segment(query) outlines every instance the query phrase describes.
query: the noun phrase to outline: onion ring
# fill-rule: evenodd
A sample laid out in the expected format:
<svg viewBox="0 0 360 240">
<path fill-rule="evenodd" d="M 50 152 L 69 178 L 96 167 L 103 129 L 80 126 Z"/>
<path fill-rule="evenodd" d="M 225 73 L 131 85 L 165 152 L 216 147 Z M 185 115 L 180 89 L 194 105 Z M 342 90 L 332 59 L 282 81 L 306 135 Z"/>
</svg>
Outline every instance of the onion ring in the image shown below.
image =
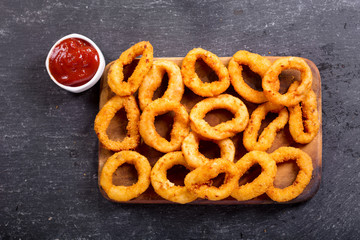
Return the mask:
<svg viewBox="0 0 360 240">
<path fill-rule="evenodd" d="M 202 154 L 200 153 L 199 148 L 200 136 L 194 132 L 190 132 L 190 133 L 184 140 L 182 144 L 182 151 L 184 155 L 186 161 L 188 165 L 194 168 L 196 168 L 206 163 L 211 160 L 209 159 Z M 231 139 L 227 138 L 228 139 L 218 140 L 220 141 L 213 140 L 209 140 L 212 141 L 218 145 L 220 149 L 220 154 L 222 159 L 228 160 L 232 162 L 234 161 L 235 152 L 235 148 L 234 144 Z"/>
<path fill-rule="evenodd" d="M 205 99 L 199 102 L 191 109 L 190 116 L 191 121 L 190 125 L 193 131 L 204 137 L 209 139 L 220 140 L 234 136 L 235 134 L 244 130 L 248 123 L 249 118 L 249 114 L 246 105 L 239 99 L 228 94 L 223 94 L 216 97 L 210 98 Z M 222 108 L 226 109 L 234 114 L 234 119 L 224 122 L 212 127 L 203 119 L 207 113 L 215 109 L 222 109 Z"/>
<path fill-rule="evenodd" d="M 276 60 L 268 70 L 263 78 L 262 83 L 263 91 L 267 99 L 271 102 L 285 106 L 289 107 L 297 104 L 305 98 L 306 94 L 310 91 L 312 84 L 312 72 L 310 68 L 306 62 L 302 59 L 298 57 L 284 57 Z M 278 76 L 282 71 L 288 69 L 295 69 L 301 71 L 301 84 L 297 88 L 290 92 L 284 94 L 280 94 L 278 91 L 280 86 L 280 82 Z"/>
<path fill-rule="evenodd" d="M 244 131 L 243 136 L 243 143 L 245 148 L 249 151 L 257 150 L 260 151 L 267 151 L 272 145 L 275 139 L 277 132 L 281 130 L 285 126 L 288 121 L 288 112 L 286 108 L 280 105 L 274 104 L 270 102 L 267 102 L 257 107 L 252 113 L 249 123 Z M 262 120 L 264 120 L 268 112 L 278 113 L 278 115 L 262 132 L 258 138 L 258 132 L 260 129 Z"/>
<path fill-rule="evenodd" d="M 110 199 L 121 202 L 130 200 L 139 196 L 149 187 L 150 183 L 150 177 L 151 167 L 148 161 L 145 157 L 138 153 L 134 151 L 122 151 L 112 155 L 110 158 L 108 158 L 102 169 L 100 177 L 100 184 L 102 188 L 106 193 Z M 116 170 L 120 166 L 125 163 L 129 163 L 134 165 L 138 173 L 138 181 L 131 186 L 117 186 L 112 183 L 113 175 Z"/>
<path fill-rule="evenodd" d="M 269 68 L 271 66 L 271 62 L 266 58 L 258 54 L 253 53 L 241 50 L 235 53 L 231 59 L 229 63 L 228 67 L 231 83 L 237 93 L 241 96 L 246 100 L 253 103 L 262 103 L 268 101 L 263 92 L 262 91 L 258 91 L 249 86 L 244 80 L 242 74 L 243 67 L 240 65 L 246 65 L 254 72 L 260 75 L 262 79 Z"/>
<path fill-rule="evenodd" d="M 161 98 L 165 98 L 169 100 L 176 101 L 180 102 L 182 98 L 184 91 L 184 85 L 181 74 L 180 69 L 177 64 L 173 62 L 165 60 L 158 60 L 153 63 L 153 65 L 151 69 L 146 76 L 144 80 L 140 86 L 138 95 L 140 108 L 142 111 L 151 102 L 155 91 L 161 84 L 162 79 L 166 71 L 169 78 L 168 88 L 167 89 Z"/>
<path fill-rule="evenodd" d="M 113 151 L 117 151 L 133 149 L 137 147 L 139 143 L 140 138 L 139 131 L 139 126 L 140 110 L 139 110 L 134 96 L 122 97 L 118 96 L 114 96 L 104 105 L 95 118 L 94 129 L 96 132 L 99 140 L 103 145 L 106 148 Z M 118 141 L 110 140 L 108 135 L 106 131 L 112 119 L 119 110 L 124 107 L 125 109 L 128 120 L 128 123 L 126 128 L 128 133 L 126 137 L 122 141 Z"/>
<path fill-rule="evenodd" d="M 153 168 L 151 172 L 151 183 L 156 193 L 162 197 L 170 201 L 179 203 L 183 204 L 191 202 L 197 199 L 197 195 L 193 194 L 194 193 L 189 192 L 185 186 L 175 186 L 174 183 L 170 182 L 167 177 L 167 170 L 171 169 L 174 165 L 181 165 L 185 167 L 190 170 L 193 169 L 187 164 L 181 151 L 177 152 L 171 152 L 166 154 L 157 161 Z"/>
<path fill-rule="evenodd" d="M 188 135 L 189 131 L 189 117 L 185 107 L 178 102 L 174 101 L 170 101 L 166 99 L 157 99 L 148 105 L 144 110 L 140 117 L 140 122 L 139 126 L 140 134 L 146 144 L 152 147 L 161 152 L 167 153 L 172 151 L 179 150 L 184 139 Z M 173 127 L 170 134 L 171 138 L 170 142 L 165 139 L 158 134 L 155 127 L 154 123 L 156 115 L 161 115 L 166 113 L 170 111 L 175 112 Z"/>
<path fill-rule="evenodd" d="M 224 92 L 230 85 L 230 79 L 228 71 L 226 67 L 216 55 L 210 52 L 200 48 L 195 48 L 188 53 L 183 60 L 182 64 L 181 71 L 183 78 L 184 84 L 189 88 L 196 94 L 205 97 L 211 97 L 216 96 Z M 202 82 L 195 70 L 195 62 L 200 58 L 213 69 L 219 78 L 219 80 L 210 83 Z"/>
<path fill-rule="evenodd" d="M 294 106 L 289 108 L 290 115 L 289 116 L 289 127 L 290 133 L 295 141 L 302 144 L 306 144 L 311 142 L 314 139 L 318 132 L 320 125 L 318 117 L 317 102 L 315 91 L 311 90 L 306 96 L 305 99 L 298 104 Z M 297 81 L 290 86 L 289 91 L 293 91 L 300 83 Z"/>
<path fill-rule="evenodd" d="M 111 66 L 108 73 L 108 84 L 112 91 L 116 94 L 120 96 L 126 96 L 131 95 L 136 92 L 139 87 L 144 79 L 146 75 L 151 68 L 153 61 L 153 48 L 151 44 L 147 41 L 143 41 L 136 44 L 131 47 L 122 53 L 121 55 Z M 124 65 L 130 64 L 138 55 L 142 55 L 142 56 L 132 75 L 128 78 L 127 82 L 124 82 L 124 76 L 123 69 Z"/>
<path fill-rule="evenodd" d="M 312 176 L 313 166 L 311 157 L 306 153 L 298 148 L 288 147 L 281 147 L 269 155 L 270 157 L 275 160 L 276 163 L 281 163 L 290 160 L 296 160 L 296 164 L 299 166 L 299 171 L 297 176 L 293 184 L 283 189 L 277 188 L 273 186 L 270 186 L 266 193 L 273 201 L 282 202 L 289 201 L 299 196 L 310 182 Z"/>
<path fill-rule="evenodd" d="M 235 188 L 232 193 L 231 196 L 240 201 L 244 201 L 252 199 L 261 195 L 265 193 L 268 188 L 273 184 L 277 170 L 276 164 L 274 160 L 265 152 L 259 151 L 251 151 L 245 155 L 235 164 L 240 172 L 240 177 L 248 171 L 250 167 L 257 163 L 261 166 L 262 170 L 261 174 L 255 179 L 251 182 L 241 186 Z"/>
<path fill-rule="evenodd" d="M 221 159 L 216 159 L 205 164 L 197 168 L 189 173 L 185 178 L 184 182 L 187 189 L 191 192 L 195 193 L 198 197 L 207 199 L 212 200 L 221 200 L 229 196 L 238 183 L 240 175 L 234 163 L 227 160 Z M 211 186 L 212 182 L 211 178 L 214 178 L 221 173 L 225 173 L 225 177 L 224 182 L 220 187 Z"/>
</svg>

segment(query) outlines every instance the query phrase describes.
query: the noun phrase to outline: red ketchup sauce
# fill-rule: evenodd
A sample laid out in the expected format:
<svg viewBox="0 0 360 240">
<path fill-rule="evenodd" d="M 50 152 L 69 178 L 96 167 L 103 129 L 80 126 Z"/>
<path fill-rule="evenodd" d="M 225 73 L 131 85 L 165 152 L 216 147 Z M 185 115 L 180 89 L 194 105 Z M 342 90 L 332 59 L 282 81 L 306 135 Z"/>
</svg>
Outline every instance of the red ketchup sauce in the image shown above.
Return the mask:
<svg viewBox="0 0 360 240">
<path fill-rule="evenodd" d="M 49 60 L 49 68 L 50 72 L 56 81 L 64 85 L 73 87 L 82 85 L 86 83 L 93 78 L 99 66 L 99 56 L 95 48 L 91 44 L 84 40 L 76 38 L 70 38 L 62 41 L 57 45 L 56 45 L 51 54 Z"/>
</svg>

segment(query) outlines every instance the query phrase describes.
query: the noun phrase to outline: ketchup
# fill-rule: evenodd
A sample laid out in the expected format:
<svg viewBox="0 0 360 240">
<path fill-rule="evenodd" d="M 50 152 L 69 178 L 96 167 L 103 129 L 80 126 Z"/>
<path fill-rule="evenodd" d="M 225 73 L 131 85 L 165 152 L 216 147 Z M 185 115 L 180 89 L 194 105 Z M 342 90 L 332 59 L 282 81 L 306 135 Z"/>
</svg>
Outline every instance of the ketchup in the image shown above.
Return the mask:
<svg viewBox="0 0 360 240">
<path fill-rule="evenodd" d="M 50 72 L 57 82 L 61 83 L 61 84 L 74 87 L 82 85 L 86 83 L 93 78 L 99 66 L 99 56 L 95 48 L 91 44 L 84 40 L 76 38 L 70 38 L 62 41 L 57 45 L 56 45 L 51 54 L 49 60 L 49 68 Z"/>
</svg>

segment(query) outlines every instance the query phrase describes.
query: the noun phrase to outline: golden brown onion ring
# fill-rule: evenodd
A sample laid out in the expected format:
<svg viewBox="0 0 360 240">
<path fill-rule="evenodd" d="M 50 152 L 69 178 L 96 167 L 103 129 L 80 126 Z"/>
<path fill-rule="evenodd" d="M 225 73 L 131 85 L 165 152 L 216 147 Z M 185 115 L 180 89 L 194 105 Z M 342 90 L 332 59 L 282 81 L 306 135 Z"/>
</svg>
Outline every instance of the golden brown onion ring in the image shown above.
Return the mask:
<svg viewBox="0 0 360 240">
<path fill-rule="evenodd" d="M 184 85 L 181 74 L 180 69 L 177 64 L 173 62 L 165 60 L 158 60 L 153 63 L 153 65 L 151 69 L 146 76 L 139 89 L 139 101 L 140 109 L 143 110 L 148 104 L 152 102 L 152 99 L 155 91 L 161 84 L 162 79 L 166 71 L 169 78 L 168 87 L 164 94 L 161 98 L 165 98 L 169 100 L 176 101 L 180 102 L 182 98 L 184 91 Z"/>
<path fill-rule="evenodd" d="M 245 148 L 249 151 L 257 150 L 262 151 L 267 151 L 272 145 L 275 139 L 277 132 L 281 130 L 285 126 L 288 121 L 288 112 L 286 108 L 280 105 L 275 104 L 268 102 L 259 106 L 252 112 L 251 117 L 249 123 L 244 131 L 243 136 L 243 143 Z M 258 132 L 260 129 L 262 120 L 264 120 L 268 112 L 278 113 L 278 115 L 262 132 L 258 138 Z"/>
<path fill-rule="evenodd" d="M 126 96 L 131 95 L 136 92 L 139 87 L 144 79 L 146 75 L 151 68 L 153 61 L 153 48 L 151 44 L 147 41 L 143 41 L 136 44 L 122 53 L 120 57 L 112 64 L 108 73 L 108 84 L 113 92 L 120 96 Z M 136 57 L 142 55 L 142 56 L 132 75 L 128 78 L 127 82 L 124 82 L 124 75 L 123 70 L 124 66 L 130 64 Z"/>
<path fill-rule="evenodd" d="M 271 102 L 285 106 L 293 106 L 297 104 L 304 99 L 306 95 L 310 90 L 312 86 L 312 72 L 310 68 L 306 62 L 302 58 L 296 57 L 283 57 L 275 61 L 268 70 L 263 78 L 262 83 L 263 91 L 267 99 Z M 280 82 L 278 77 L 280 73 L 287 69 L 295 69 L 300 71 L 301 75 L 301 82 L 299 86 L 295 89 L 284 94 L 279 93 Z"/>
<path fill-rule="evenodd" d="M 230 79 L 228 71 L 226 67 L 216 55 L 210 52 L 200 48 L 195 48 L 188 53 L 183 60 L 181 70 L 182 75 L 183 79 L 185 85 L 198 95 L 205 97 L 209 97 L 216 96 L 224 92 L 229 87 L 230 83 Z M 210 83 L 202 82 L 195 70 L 195 63 L 200 57 L 207 65 L 213 69 L 218 76 L 219 80 Z"/>
<path fill-rule="evenodd" d="M 227 160 L 221 159 L 216 159 L 205 164 L 197 168 L 189 173 L 185 178 L 184 182 L 186 187 L 189 191 L 194 193 L 198 195 L 198 197 L 207 199 L 212 200 L 221 200 L 229 196 L 233 190 L 237 186 L 239 179 L 239 173 L 234 163 Z M 221 173 L 225 173 L 224 183 L 219 187 L 212 186 L 212 179 L 218 176 Z"/>
<path fill-rule="evenodd" d="M 305 99 L 298 104 L 294 106 L 289 108 L 290 115 L 289 116 L 289 127 L 290 133 L 295 141 L 302 144 L 306 144 L 311 142 L 314 139 L 318 132 L 320 125 L 318 114 L 317 105 L 317 101 L 315 92 L 311 89 L 310 92 L 306 95 Z M 299 81 L 295 81 L 290 87 L 288 91 L 293 91 L 299 85 Z"/>
<path fill-rule="evenodd" d="M 149 104 L 144 110 L 140 117 L 140 122 L 139 126 L 140 134 L 146 144 L 152 147 L 161 152 L 167 153 L 172 151 L 179 150 L 184 139 L 188 135 L 189 131 L 189 117 L 185 107 L 178 102 L 174 101 L 170 101 L 166 99 L 157 99 Z M 156 116 L 164 114 L 171 111 L 175 112 L 173 127 L 170 134 L 171 138 L 170 142 L 168 141 L 157 133 L 154 123 Z"/>
<path fill-rule="evenodd" d="M 130 200 L 139 196 L 149 187 L 150 183 L 150 175 L 151 167 L 148 161 L 145 157 L 138 153 L 133 151 L 123 151 L 116 153 L 109 158 L 108 158 L 101 171 L 100 180 L 100 185 L 106 193 L 110 199 L 121 202 Z M 114 172 L 124 163 L 133 164 L 138 172 L 138 181 L 131 186 L 118 186 L 114 185 L 112 181 Z"/>
<path fill-rule="evenodd" d="M 199 148 L 199 144 L 201 137 L 197 134 L 194 132 L 190 132 L 190 133 L 184 140 L 182 144 L 182 151 L 184 155 L 186 161 L 191 167 L 196 168 L 206 163 L 210 160 L 201 153 L 200 154 Z M 207 141 L 212 141 L 218 145 L 220 149 L 220 154 L 222 159 L 228 160 L 232 162 L 234 161 L 235 152 L 235 148 L 234 144 L 231 139 L 227 138 L 228 139 L 218 140 L 220 141 L 213 140 L 209 140 Z"/>
<path fill-rule="evenodd" d="M 299 196 L 304 190 L 311 180 L 313 168 L 312 160 L 310 156 L 306 153 L 298 148 L 290 147 L 281 147 L 269 155 L 270 157 L 275 160 L 276 163 L 280 163 L 285 162 L 291 160 L 296 160 L 296 163 L 299 168 L 298 174 L 295 180 L 291 185 L 287 187 L 282 189 L 274 187 L 275 186 L 270 186 L 266 193 L 273 201 L 282 202 L 289 201 Z"/>
<path fill-rule="evenodd" d="M 94 127 L 100 142 L 102 143 L 104 147 L 110 150 L 115 151 L 127 150 L 136 148 L 138 146 L 140 138 L 139 130 L 139 126 L 140 110 L 139 110 L 134 96 L 122 97 L 118 96 L 114 96 L 104 105 L 97 115 L 95 120 Z M 126 113 L 128 121 L 127 130 L 127 135 L 122 141 L 118 141 L 110 140 L 108 135 L 106 131 L 112 119 L 115 115 L 121 108 L 125 108 Z"/>
<path fill-rule="evenodd" d="M 237 133 L 243 131 L 248 123 L 249 117 L 248 111 L 246 105 L 239 99 L 228 94 L 224 94 L 216 97 L 210 98 L 205 99 L 199 102 L 191 109 L 190 116 L 191 123 L 190 125 L 193 131 L 204 137 L 209 139 L 220 140 L 234 136 Z M 228 121 L 224 122 L 212 127 L 204 120 L 205 115 L 209 112 L 216 109 L 226 109 L 234 114 L 234 118 Z"/>
<path fill-rule="evenodd" d="M 240 201 L 244 201 L 249 200 L 264 194 L 269 187 L 272 186 L 277 170 L 276 164 L 274 160 L 265 152 L 259 151 L 251 151 L 245 155 L 235 164 L 240 172 L 240 177 L 246 173 L 250 168 L 252 166 L 257 163 L 261 166 L 262 170 L 261 174 L 251 182 L 241 186 L 235 188 L 232 193 L 231 196 Z"/>
<path fill-rule="evenodd" d="M 271 62 L 266 58 L 260 55 L 246 51 L 241 50 L 235 53 L 231 59 L 228 66 L 229 73 L 231 82 L 236 92 L 246 100 L 250 102 L 257 103 L 262 103 L 268 101 L 267 99 L 262 91 L 258 91 L 249 86 L 244 80 L 242 74 L 243 67 L 240 65 L 246 65 L 254 72 L 260 75 L 262 79 L 269 68 L 271 66 Z"/>
<path fill-rule="evenodd" d="M 175 186 L 175 184 L 169 181 L 167 177 L 167 170 L 171 169 L 174 165 L 181 165 L 185 167 L 190 170 L 193 170 L 186 162 L 181 151 L 176 152 L 171 152 L 166 154 L 157 161 L 153 168 L 151 172 L 151 183 L 156 193 L 167 200 L 183 204 L 191 202 L 197 199 L 197 195 L 193 194 L 194 193 L 189 192 L 185 186 Z"/>
</svg>

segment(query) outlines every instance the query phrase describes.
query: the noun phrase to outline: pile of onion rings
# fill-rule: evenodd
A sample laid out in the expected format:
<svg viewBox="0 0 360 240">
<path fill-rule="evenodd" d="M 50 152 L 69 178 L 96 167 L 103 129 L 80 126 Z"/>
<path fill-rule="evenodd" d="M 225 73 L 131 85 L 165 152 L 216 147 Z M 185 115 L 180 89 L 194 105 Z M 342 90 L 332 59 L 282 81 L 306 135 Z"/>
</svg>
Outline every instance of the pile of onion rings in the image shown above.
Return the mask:
<svg viewBox="0 0 360 240">
<path fill-rule="evenodd" d="M 237 51 L 229 62 L 228 69 L 215 54 L 200 48 L 192 49 L 182 61 L 181 68 L 176 63 L 166 60 L 153 60 L 153 48 L 149 42 L 140 42 L 126 50 L 111 66 L 107 76 L 108 85 L 115 95 L 107 101 L 96 116 L 94 127 L 102 147 L 115 152 L 106 161 L 100 170 L 99 181 L 101 187 L 110 199 L 120 202 L 129 201 L 137 198 L 148 189 L 151 184 L 155 192 L 166 200 L 182 204 L 193 202 L 198 198 L 216 201 L 224 199 L 234 199 L 238 201 L 246 201 L 266 195 L 273 201 L 282 202 L 290 201 L 299 196 L 308 185 L 312 178 L 313 166 L 311 157 L 302 150 L 292 147 L 281 147 L 274 151 L 272 146 L 277 137 L 277 133 L 289 125 L 289 132 L 296 143 L 309 144 L 318 133 L 320 126 L 316 94 L 312 89 L 312 71 L 303 59 L 295 57 L 281 57 L 273 63 L 266 58 L 246 51 Z M 273 185 L 277 172 L 277 164 L 290 160 L 295 160 L 300 170 L 294 183 L 282 190 Z M 128 122 L 126 129 L 127 133 L 122 141 L 110 140 L 107 130 L 116 113 L 123 107 L 125 110 Z M 131 186 L 118 186 L 113 183 L 113 173 L 124 163 L 133 164 L 138 172 L 138 181 Z M 175 113 L 169 141 L 159 135 L 155 127 L 155 117 L 168 112 Z M 280 94 L 280 85 L 279 74 L 286 69 L 300 70 L 301 76 L 300 81 L 294 81 L 285 94 Z M 202 82 L 195 70 L 195 63 L 200 57 L 218 76 L 219 80 L 209 83 Z M 254 90 L 244 81 L 242 74 L 244 64 L 262 78 L 263 91 Z M 233 113 L 233 118 L 213 126 L 205 120 L 208 113 L 217 109 L 224 109 Z M 190 171 L 184 178 L 184 186 L 179 186 L 169 180 L 168 170 L 176 165 L 182 165 Z M 199 151 L 199 141 L 212 141 L 220 148 L 220 156 L 210 160 Z M 239 186 L 239 181 L 254 164 L 259 164 L 262 169 L 260 175 L 250 182 Z M 146 157 L 139 153 L 139 144 L 145 144 L 161 154 L 156 162 L 149 161 Z M 202 98 L 190 107 L 182 100 L 185 89 L 184 85 Z M 124 82 L 123 67 L 142 54 L 137 66 L 127 82 Z M 165 72 L 169 78 L 168 88 L 161 98 L 153 100 L 154 93 L 160 86 Z M 235 135 L 242 136 L 242 144 L 248 152 L 235 160 L 236 148 L 233 141 Z M 258 135 L 261 123 L 269 112 L 278 113 L 277 117 Z M 225 175 L 223 182 L 218 187 L 213 184 L 216 177 L 221 174 Z M 237 93 L 226 91 L 231 83 Z M 138 89 L 139 107 L 135 96 Z M 254 104 L 260 104 L 252 111 Z M 249 120 L 249 109 L 251 113 Z"/>
</svg>

